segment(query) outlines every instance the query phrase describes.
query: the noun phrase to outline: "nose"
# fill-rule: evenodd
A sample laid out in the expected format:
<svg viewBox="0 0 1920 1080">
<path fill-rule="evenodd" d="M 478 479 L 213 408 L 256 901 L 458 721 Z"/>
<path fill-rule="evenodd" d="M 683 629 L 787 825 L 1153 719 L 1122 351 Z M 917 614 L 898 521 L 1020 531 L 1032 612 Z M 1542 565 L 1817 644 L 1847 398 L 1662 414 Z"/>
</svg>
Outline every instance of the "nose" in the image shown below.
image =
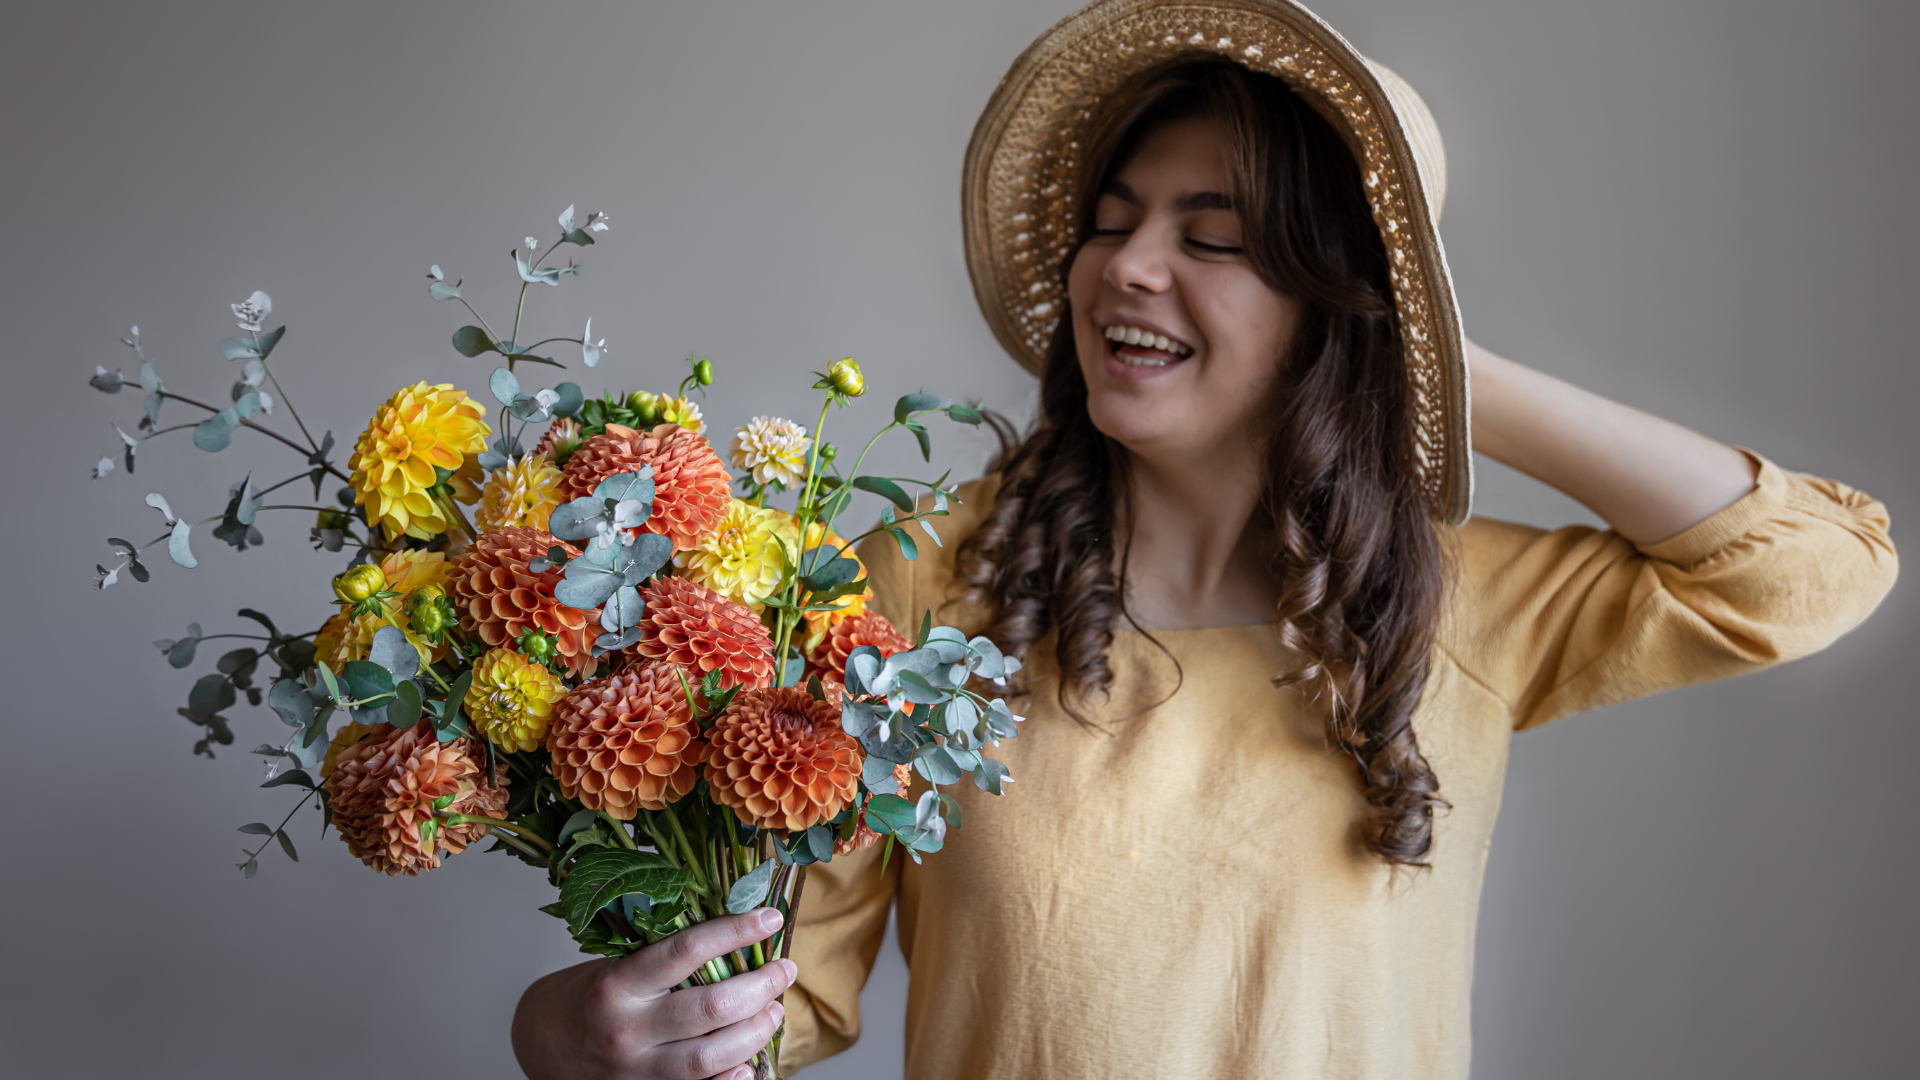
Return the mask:
<svg viewBox="0 0 1920 1080">
<path fill-rule="evenodd" d="M 1135 229 L 1107 263 L 1103 276 L 1109 286 L 1122 292 L 1154 294 L 1165 292 L 1171 285 L 1171 274 L 1164 230 L 1143 225 Z"/>
</svg>

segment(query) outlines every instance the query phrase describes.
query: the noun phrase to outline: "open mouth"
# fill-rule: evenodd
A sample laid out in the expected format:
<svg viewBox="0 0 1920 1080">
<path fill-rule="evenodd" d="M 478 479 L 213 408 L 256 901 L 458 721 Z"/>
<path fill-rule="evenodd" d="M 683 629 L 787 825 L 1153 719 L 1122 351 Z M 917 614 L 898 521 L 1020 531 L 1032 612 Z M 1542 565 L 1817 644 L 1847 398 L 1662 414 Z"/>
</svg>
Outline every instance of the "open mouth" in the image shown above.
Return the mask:
<svg viewBox="0 0 1920 1080">
<path fill-rule="evenodd" d="M 1193 355 L 1194 349 L 1186 343 L 1149 329 L 1122 323 L 1107 326 L 1104 332 L 1109 355 L 1122 364 L 1138 368 L 1164 368 Z"/>
</svg>

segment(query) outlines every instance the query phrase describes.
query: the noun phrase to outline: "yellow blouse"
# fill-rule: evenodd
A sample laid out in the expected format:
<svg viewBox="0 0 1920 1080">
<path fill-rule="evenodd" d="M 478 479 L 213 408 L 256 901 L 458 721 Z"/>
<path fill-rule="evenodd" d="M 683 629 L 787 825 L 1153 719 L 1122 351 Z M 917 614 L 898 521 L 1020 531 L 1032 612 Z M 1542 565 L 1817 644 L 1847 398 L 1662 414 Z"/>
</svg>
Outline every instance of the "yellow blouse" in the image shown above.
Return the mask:
<svg viewBox="0 0 1920 1080">
<path fill-rule="evenodd" d="M 912 1080 L 985 1077 L 1462 1078 L 1468 1074 L 1470 989 L 1476 912 L 1512 731 L 1631 698 L 1757 669 L 1818 651 L 1866 618 L 1892 585 L 1897 569 L 1885 507 L 1847 485 L 1793 474 L 1759 460 L 1756 490 L 1676 537 L 1640 548 L 1611 532 L 1474 520 L 1453 533 L 1453 579 L 1429 682 L 1414 725 L 1452 808 L 1438 816 L 1430 871 L 1396 873 L 1363 852 L 1356 839 L 1363 803 L 1351 763 L 1327 749 L 1321 721 L 1298 694 L 1271 685 L 1287 658 L 1271 627 L 1230 627 L 1155 634 L 1184 668 L 1185 682 L 1173 696 L 1174 665 L 1140 633 L 1118 633 L 1110 656 L 1116 682 L 1097 731 L 1081 727 L 1055 707 L 1050 648 L 1033 649 L 1024 730 L 997 750 L 1016 780 L 1002 799 L 956 784 L 965 824 L 919 867 L 896 850 L 882 873 L 878 847 L 810 869 L 798 918 L 783 1064 L 789 1070 L 846 1048 L 859 1036 L 858 1000 L 895 902 L 909 973 L 906 1076 Z M 880 611 L 906 629 L 946 599 L 954 547 L 992 503 L 991 480 L 963 488 L 965 503 L 939 524 L 946 548 L 923 543 L 919 562 L 905 562 L 885 537 L 863 549 Z M 949 605 L 945 619 L 976 630 L 979 613 Z"/>
</svg>

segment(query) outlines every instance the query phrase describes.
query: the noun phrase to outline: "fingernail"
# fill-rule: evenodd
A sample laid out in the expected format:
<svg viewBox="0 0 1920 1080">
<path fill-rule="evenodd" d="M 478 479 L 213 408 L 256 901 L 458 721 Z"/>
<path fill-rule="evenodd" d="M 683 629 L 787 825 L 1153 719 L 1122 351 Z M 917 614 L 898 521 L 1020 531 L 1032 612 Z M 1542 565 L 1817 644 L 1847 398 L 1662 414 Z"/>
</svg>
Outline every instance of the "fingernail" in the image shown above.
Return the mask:
<svg viewBox="0 0 1920 1080">
<path fill-rule="evenodd" d="M 792 985 L 797 978 L 797 965 L 789 959 L 782 958 L 779 962 L 786 974 L 787 978 L 787 984 Z"/>
<path fill-rule="evenodd" d="M 758 925 L 765 932 L 770 933 L 779 929 L 784 921 L 778 909 L 768 908 L 762 908 L 758 914 Z"/>
<path fill-rule="evenodd" d="M 776 1028 L 783 1020 L 785 1011 L 782 1004 L 777 1001 L 771 1005 L 771 1016 Z"/>
</svg>

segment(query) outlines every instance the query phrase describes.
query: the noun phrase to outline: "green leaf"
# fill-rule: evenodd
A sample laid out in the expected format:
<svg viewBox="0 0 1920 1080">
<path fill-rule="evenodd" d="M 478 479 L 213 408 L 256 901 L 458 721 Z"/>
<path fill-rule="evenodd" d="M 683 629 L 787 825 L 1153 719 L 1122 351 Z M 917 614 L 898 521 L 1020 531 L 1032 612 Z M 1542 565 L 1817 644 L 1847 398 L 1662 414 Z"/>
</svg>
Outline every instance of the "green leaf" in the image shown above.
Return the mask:
<svg viewBox="0 0 1920 1080">
<path fill-rule="evenodd" d="M 561 399 L 552 407 L 552 414 L 559 418 L 572 417 L 579 411 L 584 401 L 584 396 L 580 387 L 572 382 L 561 382 L 553 388 Z"/>
<path fill-rule="evenodd" d="M 561 889 L 561 903 L 565 905 L 569 930 L 577 934 L 584 930 L 598 912 L 628 893 L 640 893 L 656 903 L 677 900 L 693 879 L 689 874 L 676 868 L 661 855 L 623 849 L 596 849 L 583 854 L 575 863 Z"/>
<path fill-rule="evenodd" d="M 497 347 L 488 334 L 479 327 L 469 325 L 462 327 L 455 331 L 452 337 L 453 347 L 465 357 L 475 357 L 485 352 L 498 351 Z"/>
<path fill-rule="evenodd" d="M 284 325 L 271 331 L 260 337 L 257 347 L 257 356 L 262 359 L 266 359 L 284 335 L 286 329 Z"/>
<path fill-rule="evenodd" d="M 394 626 L 386 625 L 377 629 L 370 645 L 367 659 L 385 670 L 396 681 L 412 678 L 419 671 L 419 654 L 403 632 Z"/>
<path fill-rule="evenodd" d="M 904 395 L 897 401 L 894 414 L 896 422 L 906 424 L 912 413 L 940 408 L 942 401 L 938 397 L 922 393 Z"/>
<path fill-rule="evenodd" d="M 490 378 L 489 387 L 494 397 L 502 406 L 511 406 L 521 391 L 520 385 L 517 378 L 507 367 L 495 369 Z"/>
<path fill-rule="evenodd" d="M 743 914 L 763 904 L 767 898 L 776 867 L 776 860 L 768 859 L 763 861 L 746 875 L 739 879 L 729 891 L 726 906 L 730 914 Z"/>
<path fill-rule="evenodd" d="M 458 286 L 441 281 L 430 282 L 430 297 L 436 301 L 460 298 L 461 296 Z"/>
<path fill-rule="evenodd" d="M 274 835 L 289 858 L 295 862 L 299 861 L 294 845 L 284 830 L 277 830 Z"/>
<path fill-rule="evenodd" d="M 951 420 L 969 425 L 978 426 L 983 422 L 984 418 L 981 409 L 955 404 L 947 407 L 945 411 Z"/>
<path fill-rule="evenodd" d="M 923 531 L 935 542 L 936 546 L 944 546 L 930 521 L 925 518 L 920 518 L 918 523 Z"/>
<path fill-rule="evenodd" d="M 465 726 L 461 719 L 461 711 L 474 674 L 471 667 L 461 673 L 450 685 L 443 714 L 436 720 L 436 730 L 445 730 L 457 724 L 463 730 Z"/>
<path fill-rule="evenodd" d="M 229 407 L 214 414 L 195 427 L 192 439 L 197 448 L 210 452 L 217 452 L 225 449 L 231 442 L 232 433 L 240 425 L 240 417 L 234 408 Z"/>
<path fill-rule="evenodd" d="M 917 544 L 909 534 L 902 528 L 888 528 L 888 533 L 894 537 L 904 558 L 909 561 L 917 560 L 918 554 Z"/>
<path fill-rule="evenodd" d="M 229 361 L 252 358 L 257 358 L 260 354 L 251 337 L 235 336 L 223 339 L 218 346 L 223 354 Z"/>
<path fill-rule="evenodd" d="M 315 785 L 311 777 L 303 769 L 293 769 L 277 775 L 260 785 L 264 789 L 292 784 L 310 790 L 314 789 Z"/>
<path fill-rule="evenodd" d="M 341 673 L 351 696 L 358 702 L 393 694 L 395 690 L 394 680 L 385 668 L 365 659 L 347 662 Z"/>
<path fill-rule="evenodd" d="M 393 701 L 389 703 L 387 710 L 387 722 L 398 728 L 410 728 L 417 724 L 422 716 L 423 706 L 422 694 L 418 683 L 410 679 L 398 684 Z"/>
<path fill-rule="evenodd" d="M 936 744 L 926 744 L 916 756 L 915 769 L 932 783 L 938 785 L 952 784 L 958 782 L 964 774 L 946 750 Z"/>
<path fill-rule="evenodd" d="M 929 434 L 925 427 L 916 422 L 908 422 L 905 426 L 912 432 L 918 443 L 923 456 L 923 460 L 930 462 L 930 455 L 931 451 Z"/>
<path fill-rule="evenodd" d="M 880 495 L 888 499 L 903 512 L 910 513 L 914 510 L 914 501 L 898 484 L 884 477 L 866 476 L 857 476 L 851 482 L 852 487 Z"/>
<path fill-rule="evenodd" d="M 833 852 L 834 838 L 832 829 L 825 824 L 813 826 L 806 831 L 805 835 L 808 848 L 815 860 L 824 862 L 831 859 Z"/>
<path fill-rule="evenodd" d="M 239 832 L 257 835 L 272 835 L 275 831 L 272 827 L 260 822 L 254 822 L 239 827 Z"/>
<path fill-rule="evenodd" d="M 887 835 L 903 829 L 913 829 L 916 825 L 914 803 L 894 794 L 876 794 L 870 798 L 865 814 L 868 826 L 878 834 Z"/>
<path fill-rule="evenodd" d="M 234 704 L 236 700 L 236 693 L 232 685 L 224 675 L 210 674 L 199 679 L 190 691 L 188 705 L 189 712 L 198 717 L 209 717 Z"/>
</svg>

